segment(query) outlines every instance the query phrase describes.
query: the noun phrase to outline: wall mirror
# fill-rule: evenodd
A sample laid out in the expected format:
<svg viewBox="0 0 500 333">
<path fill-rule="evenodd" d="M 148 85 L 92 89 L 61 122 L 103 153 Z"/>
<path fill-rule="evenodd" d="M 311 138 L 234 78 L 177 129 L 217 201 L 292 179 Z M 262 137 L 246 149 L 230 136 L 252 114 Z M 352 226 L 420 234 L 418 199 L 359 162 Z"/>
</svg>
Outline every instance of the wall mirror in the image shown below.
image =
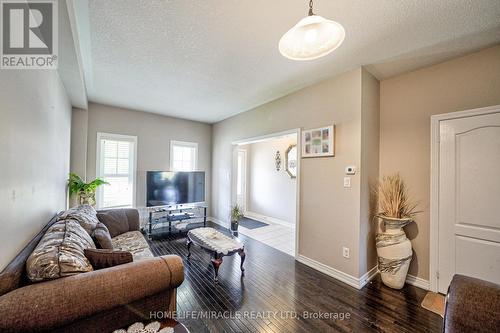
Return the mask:
<svg viewBox="0 0 500 333">
<path fill-rule="evenodd" d="M 289 175 L 292 178 L 296 178 L 297 174 L 297 146 L 295 145 L 290 145 L 287 149 L 285 153 L 285 167 L 286 171 Z"/>
</svg>

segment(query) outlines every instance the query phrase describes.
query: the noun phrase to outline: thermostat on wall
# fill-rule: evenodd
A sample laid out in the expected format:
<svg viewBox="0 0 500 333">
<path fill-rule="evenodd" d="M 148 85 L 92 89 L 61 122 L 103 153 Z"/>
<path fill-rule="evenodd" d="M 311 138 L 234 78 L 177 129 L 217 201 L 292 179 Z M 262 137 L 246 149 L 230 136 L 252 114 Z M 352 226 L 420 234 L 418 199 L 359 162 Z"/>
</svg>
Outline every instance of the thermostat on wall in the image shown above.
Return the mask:
<svg viewBox="0 0 500 333">
<path fill-rule="evenodd" d="M 349 166 L 345 167 L 345 174 L 348 175 L 355 175 L 356 173 L 356 167 L 354 166 Z"/>
</svg>

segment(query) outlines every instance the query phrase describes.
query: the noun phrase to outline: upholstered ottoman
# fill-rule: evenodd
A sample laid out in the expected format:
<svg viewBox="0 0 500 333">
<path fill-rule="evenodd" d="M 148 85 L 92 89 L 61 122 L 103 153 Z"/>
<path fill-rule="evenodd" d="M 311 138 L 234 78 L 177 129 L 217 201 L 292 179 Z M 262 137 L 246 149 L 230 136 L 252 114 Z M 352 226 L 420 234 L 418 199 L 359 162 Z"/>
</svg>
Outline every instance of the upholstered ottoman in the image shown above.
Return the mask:
<svg viewBox="0 0 500 333">
<path fill-rule="evenodd" d="M 189 231 L 187 237 L 188 259 L 190 258 L 191 254 L 190 248 L 193 243 L 201 247 L 202 249 L 211 254 L 211 260 L 214 270 L 214 278 L 215 282 L 218 282 L 218 272 L 219 268 L 222 263 L 222 258 L 225 256 L 230 256 L 236 253 L 240 254 L 241 261 L 240 268 L 244 276 L 244 270 L 243 265 L 245 258 L 244 245 L 238 240 L 222 233 L 213 228 L 207 227 L 202 228 L 197 228 Z"/>
</svg>

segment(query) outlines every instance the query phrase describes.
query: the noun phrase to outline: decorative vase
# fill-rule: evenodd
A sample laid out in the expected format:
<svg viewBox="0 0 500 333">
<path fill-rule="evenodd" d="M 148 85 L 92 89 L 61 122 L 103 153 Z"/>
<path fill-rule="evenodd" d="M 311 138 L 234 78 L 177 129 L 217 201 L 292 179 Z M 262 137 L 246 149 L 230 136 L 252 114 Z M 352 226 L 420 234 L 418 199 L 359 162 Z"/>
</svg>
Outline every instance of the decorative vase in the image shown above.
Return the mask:
<svg viewBox="0 0 500 333">
<path fill-rule="evenodd" d="M 81 205 L 85 205 L 95 206 L 96 203 L 95 198 L 95 192 L 89 192 L 91 193 L 85 192 L 80 192 L 79 195 L 79 204 Z"/>
<path fill-rule="evenodd" d="M 379 233 L 376 238 L 376 243 L 378 259 L 378 266 L 383 283 L 387 286 L 396 289 L 401 289 L 405 283 L 407 274 L 412 257 L 412 248 L 411 243 L 406 236 L 403 227 L 414 221 L 410 218 L 401 219 L 382 216 L 377 216 L 383 221 L 384 231 Z"/>
<path fill-rule="evenodd" d="M 237 221 L 231 221 L 231 231 L 236 232 L 238 231 L 239 222 Z"/>
</svg>

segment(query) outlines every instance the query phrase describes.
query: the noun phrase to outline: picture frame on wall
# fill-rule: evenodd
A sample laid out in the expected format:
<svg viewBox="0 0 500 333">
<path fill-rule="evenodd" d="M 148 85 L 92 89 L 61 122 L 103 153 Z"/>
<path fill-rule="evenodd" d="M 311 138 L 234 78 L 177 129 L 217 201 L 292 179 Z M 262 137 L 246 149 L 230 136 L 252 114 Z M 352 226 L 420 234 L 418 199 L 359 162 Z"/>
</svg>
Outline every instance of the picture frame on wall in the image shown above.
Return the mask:
<svg viewBox="0 0 500 333">
<path fill-rule="evenodd" d="M 312 129 L 302 130 L 302 158 L 325 157 L 330 157 L 334 156 L 334 146 L 335 142 L 334 138 L 335 132 L 335 127 L 334 125 Z"/>
</svg>

